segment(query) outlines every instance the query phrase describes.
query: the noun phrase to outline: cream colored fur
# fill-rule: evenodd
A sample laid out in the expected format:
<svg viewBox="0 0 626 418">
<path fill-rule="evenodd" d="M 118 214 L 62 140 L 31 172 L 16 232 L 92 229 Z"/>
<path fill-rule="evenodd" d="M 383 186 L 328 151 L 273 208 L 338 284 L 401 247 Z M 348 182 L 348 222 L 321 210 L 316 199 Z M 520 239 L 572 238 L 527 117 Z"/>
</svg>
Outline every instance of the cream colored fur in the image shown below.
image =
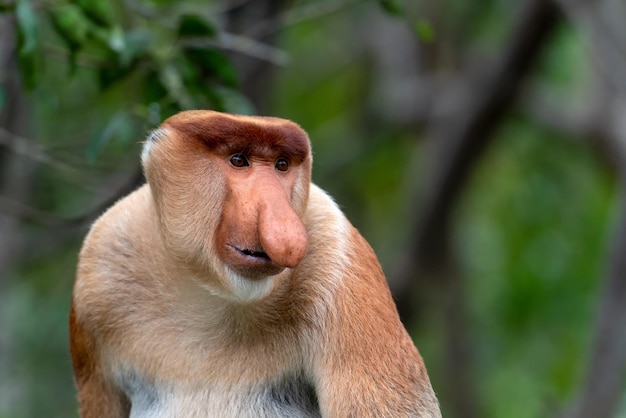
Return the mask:
<svg viewBox="0 0 626 418">
<path fill-rule="evenodd" d="M 218 230 L 214 203 L 193 201 L 208 192 L 208 199 L 224 199 L 228 191 L 185 184 L 189 172 L 200 179 L 203 168 L 185 167 L 186 172 L 154 173 L 151 160 L 157 156 L 177 163 L 175 149 L 167 141 L 179 138 L 169 127 L 148 142 L 142 156 L 149 178 L 159 185 L 159 193 L 170 193 L 173 187 L 181 200 L 160 201 L 151 184 L 145 185 L 116 204 L 94 224 L 81 251 L 71 313 L 71 343 L 81 414 L 84 418 L 101 417 L 167 418 L 234 417 L 440 417 L 439 408 L 422 360 L 399 319 L 382 272 L 373 251 L 327 194 L 313 184 L 294 186 L 307 239 L 307 251 L 296 267 L 284 269 L 275 276 L 251 279 L 233 271 L 218 258 L 211 236 Z M 309 174 L 297 177 L 300 184 Z M 175 211 L 185 211 L 185 216 L 177 216 Z"/>
</svg>

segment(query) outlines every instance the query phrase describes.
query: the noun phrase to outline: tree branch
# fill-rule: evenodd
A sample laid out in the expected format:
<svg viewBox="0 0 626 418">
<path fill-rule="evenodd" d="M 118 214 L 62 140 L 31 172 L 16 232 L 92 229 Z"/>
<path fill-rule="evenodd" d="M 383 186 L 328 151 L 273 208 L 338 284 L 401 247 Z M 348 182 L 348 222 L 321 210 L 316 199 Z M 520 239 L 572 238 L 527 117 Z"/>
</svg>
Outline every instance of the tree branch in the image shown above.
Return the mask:
<svg viewBox="0 0 626 418">
<path fill-rule="evenodd" d="M 63 227 L 79 227 L 92 222 L 118 200 L 133 191 L 143 183 L 144 179 L 142 171 L 138 170 L 123 186 L 112 195 L 92 209 L 83 214 L 73 218 L 64 218 L 59 216 L 16 201 L 0 195 L 0 211 L 8 214 L 18 219 L 31 221 L 44 226 L 60 228 Z"/>
<path fill-rule="evenodd" d="M 452 213 L 475 165 L 493 139 L 493 134 L 515 99 L 522 83 L 559 22 L 561 15 L 553 2 L 544 0 L 529 0 L 520 14 L 510 40 L 504 47 L 501 56 L 480 80 L 468 80 L 468 94 L 460 100 L 450 100 L 449 96 L 441 99 L 456 105 L 446 117 L 432 121 L 428 134 L 433 143 L 440 147 L 438 157 L 419 205 L 414 234 L 409 240 L 405 256 L 391 282 L 403 320 L 409 322 L 416 318 L 415 302 L 427 278 L 436 279 L 442 294 L 437 304 L 443 311 L 447 338 L 445 358 L 446 384 L 443 395 L 450 407 L 448 416 L 473 418 L 481 415 L 478 401 L 471 384 L 474 380 L 468 341 L 468 315 L 464 302 L 464 282 L 455 267 L 455 257 L 451 244 L 450 234 Z"/>
<path fill-rule="evenodd" d="M 201 48 L 215 47 L 249 56 L 260 60 L 265 61 L 277 66 L 286 66 L 289 62 L 288 54 L 284 51 L 273 46 L 243 35 L 235 34 L 222 31 L 217 39 L 205 37 L 185 38 L 180 41 L 181 46 Z"/>
<path fill-rule="evenodd" d="M 45 149 L 32 140 L 23 137 L 12 133 L 7 129 L 0 127 L 0 146 L 2 146 L 14 153 L 31 159 L 38 162 L 47 164 L 56 168 L 67 172 L 76 173 L 77 169 L 55 158 Z"/>
<path fill-rule="evenodd" d="M 413 291 L 418 283 L 414 278 L 417 270 L 440 264 L 441 258 L 445 258 L 452 212 L 473 168 L 493 138 L 493 133 L 514 101 L 522 83 L 559 21 L 560 12 L 553 2 L 544 0 L 533 0 L 525 3 L 526 7 L 518 20 L 510 41 L 504 48 L 501 56 L 480 83 L 470 81 L 474 87 L 458 107 L 443 120 L 435 121 L 430 132 L 433 142 L 442 146 L 440 157 L 427 185 L 425 196 L 421 197 L 421 204 L 414 204 L 419 208 L 415 231 L 407 246 L 406 256 L 392 282 L 395 286 L 399 307 L 406 317 L 411 317 Z"/>
</svg>

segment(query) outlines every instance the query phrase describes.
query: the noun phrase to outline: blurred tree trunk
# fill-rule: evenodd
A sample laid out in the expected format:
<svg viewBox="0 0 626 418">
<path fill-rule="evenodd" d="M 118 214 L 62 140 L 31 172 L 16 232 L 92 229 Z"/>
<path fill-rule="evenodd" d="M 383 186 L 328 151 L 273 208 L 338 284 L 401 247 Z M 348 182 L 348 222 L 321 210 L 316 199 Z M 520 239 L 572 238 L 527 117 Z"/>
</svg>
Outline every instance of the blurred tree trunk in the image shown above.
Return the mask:
<svg viewBox="0 0 626 418">
<path fill-rule="evenodd" d="M 239 35 L 243 35 L 270 46 L 275 44 L 277 28 L 268 26 L 281 24 L 279 17 L 291 2 L 287 0 L 259 0 L 261 1 L 234 2 L 233 7 L 228 10 L 226 17 L 226 30 Z M 241 91 L 251 100 L 259 114 L 266 114 L 270 111 L 275 71 L 275 65 L 267 60 L 263 60 L 256 57 L 239 54 L 231 54 L 231 58 L 237 69 L 241 80 Z"/>
<path fill-rule="evenodd" d="M 0 126 L 16 135 L 27 136 L 28 130 L 29 111 L 21 84 L 17 62 L 17 54 L 15 50 L 15 32 L 13 18 L 6 16 L 0 16 L 0 33 L 4 35 L 0 36 L 0 87 L 4 93 L 4 106 L 0 111 Z M 15 154 L 9 149 L 0 147 L 0 196 L 13 200 L 23 202 L 27 201 L 30 194 L 34 165 L 32 161 L 24 157 Z M 0 290 L 3 286 L 8 272 L 21 251 L 23 243 L 19 229 L 21 222 L 19 218 L 3 212 L 0 207 Z"/>
<path fill-rule="evenodd" d="M 435 288 L 439 295 L 434 301 L 444 313 L 446 348 L 442 397 L 449 406 L 445 412 L 448 417 L 471 418 L 480 417 L 480 403 L 473 384 L 476 380 L 474 376 L 469 337 L 469 314 L 466 307 L 465 284 L 457 268 L 451 231 L 452 214 L 474 167 L 493 139 L 493 134 L 515 100 L 520 87 L 560 20 L 559 10 L 553 2 L 544 0 L 524 1 L 509 42 L 504 45 L 500 58 L 477 79 L 470 76 L 465 81 L 465 94 L 453 102 L 457 106 L 443 119 L 430 122 L 428 134 L 431 144 L 437 148 L 431 150 L 436 163 L 428 177 L 425 193 L 420 203 L 413 236 L 407 247 L 406 256 L 392 282 L 401 315 L 406 322 L 414 321 L 418 315 L 416 301 L 429 288 Z"/>
<path fill-rule="evenodd" d="M 626 179 L 623 179 L 622 190 L 621 215 L 615 230 L 615 237 L 611 255 L 608 265 L 608 271 L 603 292 L 598 305 L 598 314 L 594 339 L 586 378 L 583 384 L 581 393 L 567 417 L 572 418 L 608 418 L 616 416 L 624 381 L 624 373 L 626 369 L 626 334 L 624 327 L 626 320 L 626 215 Z"/>
<path fill-rule="evenodd" d="M 598 302 L 594 334 L 586 375 L 579 395 L 565 416 L 569 418 L 610 418 L 616 416 L 622 396 L 626 369 L 626 304 L 626 125 L 624 116 L 626 109 L 626 78 L 623 73 L 626 66 L 626 28 L 623 20 L 626 15 L 626 4 L 621 0 L 601 0 L 593 1 L 570 0 L 559 2 L 568 16 L 589 38 L 597 76 L 594 103 L 599 103 L 593 114 L 596 118 L 594 132 L 599 132 L 611 154 L 611 162 L 617 171 L 621 196 L 620 209 L 613 236 L 613 240 L 607 264 L 603 290 Z"/>
<path fill-rule="evenodd" d="M 29 112 L 22 89 L 16 59 L 14 22 L 11 17 L 0 15 L 0 73 L 0 89 L 4 96 L 4 104 L 0 111 L 0 126 L 13 134 L 26 135 L 28 128 Z M 34 168 L 33 162 L 15 154 L 10 149 L 0 146 L 0 195 L 12 200 L 21 201 L 28 199 Z M 6 294 L 7 278 L 10 270 L 17 264 L 24 245 L 20 218 L 4 212 L 0 206 L 0 295 Z M 13 380 L 10 370 L 16 357 L 17 345 L 14 337 L 10 333 L 11 326 L 0 326 L 0 382 L 11 382 L 11 384 L 0 385 L 0 404 L 14 404 L 20 397 L 22 382 Z M 4 306 L 0 301 L 0 316 L 5 317 L 6 300 Z"/>
</svg>

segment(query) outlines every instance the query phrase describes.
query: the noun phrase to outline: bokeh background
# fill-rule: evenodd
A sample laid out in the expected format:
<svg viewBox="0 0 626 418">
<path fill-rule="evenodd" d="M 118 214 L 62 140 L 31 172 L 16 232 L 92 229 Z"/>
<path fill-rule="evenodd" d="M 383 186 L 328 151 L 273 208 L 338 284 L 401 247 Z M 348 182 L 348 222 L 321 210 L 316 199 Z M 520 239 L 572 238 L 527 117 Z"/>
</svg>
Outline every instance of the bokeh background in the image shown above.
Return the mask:
<svg viewBox="0 0 626 418">
<path fill-rule="evenodd" d="M 67 320 L 78 250 L 91 222 L 113 202 L 143 182 L 138 156 L 143 138 L 166 117 L 182 109 L 209 108 L 237 113 L 274 115 L 297 121 L 310 135 L 314 150 L 314 181 L 331 193 L 379 255 L 404 321 L 424 357 L 443 412 L 447 418 L 593 418 L 626 417 L 623 387 L 626 361 L 626 220 L 622 202 L 626 176 L 626 3 L 622 0 L 247 0 L 218 1 L 128 0 L 0 0 L 0 418 L 77 417 L 68 346 Z"/>
</svg>

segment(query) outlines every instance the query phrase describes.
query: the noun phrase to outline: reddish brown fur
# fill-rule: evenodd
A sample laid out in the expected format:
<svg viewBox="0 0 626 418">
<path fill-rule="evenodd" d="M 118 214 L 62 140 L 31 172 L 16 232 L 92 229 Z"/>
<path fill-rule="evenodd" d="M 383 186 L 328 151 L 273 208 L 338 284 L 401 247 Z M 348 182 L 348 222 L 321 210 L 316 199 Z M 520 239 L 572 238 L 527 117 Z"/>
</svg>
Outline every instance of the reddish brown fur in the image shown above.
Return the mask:
<svg viewBox="0 0 626 418">
<path fill-rule="evenodd" d="M 185 112 L 168 119 L 147 143 L 143 158 L 148 184 L 119 202 L 94 224 L 81 252 L 70 318 L 72 356 L 82 417 L 128 417 L 130 408 L 136 417 L 272 417 L 276 416 L 373 417 L 440 417 L 440 412 L 421 358 L 399 319 L 382 271 L 371 248 L 324 193 L 310 182 L 311 158 L 306 134 L 292 122 L 277 119 L 227 115 L 206 111 Z M 237 152 L 247 154 L 251 166 L 239 169 L 229 164 L 229 157 Z M 273 168 L 277 158 L 289 158 L 290 166 L 286 173 Z M 232 244 L 271 258 L 247 256 L 232 248 Z"/>
<path fill-rule="evenodd" d="M 74 368 L 74 373 L 76 384 L 79 389 L 78 396 L 81 406 L 81 418 L 118 417 L 129 416 L 130 410 L 130 404 L 124 395 L 117 389 L 101 378 L 103 373 L 98 369 L 98 360 L 96 356 L 97 351 L 94 342 L 81 324 L 76 321 L 73 303 L 70 312 L 70 325 L 71 355 Z"/>
<path fill-rule="evenodd" d="M 354 247 L 363 250 L 351 254 L 351 265 L 353 269 L 348 277 L 346 285 L 336 297 L 338 303 L 337 310 L 343 314 L 338 316 L 334 325 L 338 332 L 328 333 L 333 339 L 327 344 L 337 347 L 341 355 L 332 354 L 323 358 L 327 362 L 324 379 L 328 379 L 328 391 L 320 392 L 321 404 L 327 406 L 324 416 L 344 416 L 365 417 L 372 413 L 372 404 L 388 405 L 384 416 L 414 416 L 416 410 L 414 405 L 406 400 L 415 398 L 418 393 L 429 393 L 432 389 L 422 360 L 399 320 L 382 271 L 368 244 L 352 227 L 350 237 Z M 423 404 L 419 410 L 428 411 L 433 407 L 431 397 L 418 397 Z M 366 324 L 354 325 L 355 318 L 363 317 L 363 309 L 367 309 Z M 367 370 L 354 369 L 355 365 L 367 365 Z M 343 395 L 337 397 L 337 391 Z"/>
<path fill-rule="evenodd" d="M 219 154 L 229 154 L 240 152 L 247 154 L 261 150 L 267 152 L 269 157 L 287 156 L 301 163 L 310 155 L 309 142 L 305 133 L 295 124 L 281 119 L 270 117 L 257 117 L 253 120 L 242 121 L 239 116 L 222 114 L 218 117 L 207 119 L 207 113 L 203 111 L 182 112 L 168 119 L 163 125 L 171 127 L 183 136 L 201 141 L 213 152 Z M 254 137 L 254 144 L 249 140 Z"/>
</svg>

